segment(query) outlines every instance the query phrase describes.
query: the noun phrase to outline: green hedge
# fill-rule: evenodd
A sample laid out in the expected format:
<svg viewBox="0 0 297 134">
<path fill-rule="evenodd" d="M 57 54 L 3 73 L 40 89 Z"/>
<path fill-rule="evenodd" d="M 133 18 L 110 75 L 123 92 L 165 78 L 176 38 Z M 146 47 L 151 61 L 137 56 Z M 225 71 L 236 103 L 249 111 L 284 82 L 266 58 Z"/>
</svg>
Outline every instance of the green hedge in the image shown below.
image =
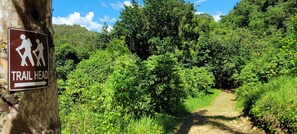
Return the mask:
<svg viewBox="0 0 297 134">
<path fill-rule="evenodd" d="M 214 76 L 207 68 L 203 67 L 197 68 L 199 67 L 194 67 L 190 68 L 182 68 L 180 71 L 180 75 L 183 81 L 183 85 L 184 89 L 187 94 L 187 96 L 196 97 L 202 96 L 208 93 L 214 85 L 214 80 L 215 80 Z"/>
<path fill-rule="evenodd" d="M 297 78 L 294 78 L 286 76 L 282 76 L 271 80 L 267 83 L 263 84 L 259 83 L 252 83 L 246 84 L 237 90 L 237 94 L 240 105 L 244 107 L 247 113 L 253 117 L 257 121 L 259 125 L 267 130 L 272 133 L 278 133 L 281 131 L 287 133 L 297 133 L 297 87 L 296 82 L 297 84 Z"/>
</svg>

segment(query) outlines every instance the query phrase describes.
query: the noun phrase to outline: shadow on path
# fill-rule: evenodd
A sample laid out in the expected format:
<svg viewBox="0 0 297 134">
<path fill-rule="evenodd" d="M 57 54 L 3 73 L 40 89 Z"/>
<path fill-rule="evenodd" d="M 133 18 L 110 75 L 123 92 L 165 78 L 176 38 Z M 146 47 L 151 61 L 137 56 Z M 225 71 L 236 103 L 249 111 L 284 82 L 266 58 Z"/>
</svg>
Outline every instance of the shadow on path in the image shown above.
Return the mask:
<svg viewBox="0 0 297 134">
<path fill-rule="evenodd" d="M 189 115 L 184 117 L 181 122 L 182 122 L 175 131 L 175 133 L 180 134 L 185 134 L 190 133 L 197 134 L 201 133 L 202 134 L 215 134 L 219 133 L 219 134 L 223 133 L 238 134 L 250 134 L 254 133 L 261 134 L 265 133 L 258 129 L 253 127 L 252 123 L 250 122 L 248 118 L 241 116 L 240 112 L 236 111 L 235 104 L 236 106 L 236 96 L 231 92 L 227 91 L 223 91 L 214 101 L 211 105 L 196 112 L 192 113 Z"/>
<path fill-rule="evenodd" d="M 188 117 L 180 127 L 178 131 L 175 133 L 180 134 L 185 134 L 189 133 L 190 130 L 192 126 L 200 126 L 205 125 L 207 124 L 217 128 L 221 130 L 227 131 L 231 133 L 238 134 L 244 134 L 244 133 L 236 131 L 222 123 L 221 123 L 218 121 L 215 120 L 221 120 L 230 122 L 231 121 L 236 120 L 239 118 L 238 116 L 234 117 L 228 117 L 220 115 L 218 116 L 208 116 L 204 115 L 209 111 L 205 110 L 201 110 L 201 111 L 194 113 Z"/>
</svg>

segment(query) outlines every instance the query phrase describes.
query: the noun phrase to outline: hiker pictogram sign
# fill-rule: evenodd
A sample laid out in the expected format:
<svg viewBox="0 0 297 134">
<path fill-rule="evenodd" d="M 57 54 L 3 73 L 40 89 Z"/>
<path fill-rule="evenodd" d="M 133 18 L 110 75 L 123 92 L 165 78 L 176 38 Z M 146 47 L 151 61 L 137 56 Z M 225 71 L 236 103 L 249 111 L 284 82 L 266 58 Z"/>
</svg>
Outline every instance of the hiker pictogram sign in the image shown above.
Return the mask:
<svg viewBox="0 0 297 134">
<path fill-rule="evenodd" d="M 47 35 L 33 31 L 29 31 L 18 29 L 9 28 L 8 31 L 8 65 L 9 70 L 8 73 L 8 80 L 9 84 L 8 85 L 9 91 L 14 91 L 25 90 L 45 88 L 48 87 L 49 81 L 49 49 L 48 44 Z"/>
</svg>

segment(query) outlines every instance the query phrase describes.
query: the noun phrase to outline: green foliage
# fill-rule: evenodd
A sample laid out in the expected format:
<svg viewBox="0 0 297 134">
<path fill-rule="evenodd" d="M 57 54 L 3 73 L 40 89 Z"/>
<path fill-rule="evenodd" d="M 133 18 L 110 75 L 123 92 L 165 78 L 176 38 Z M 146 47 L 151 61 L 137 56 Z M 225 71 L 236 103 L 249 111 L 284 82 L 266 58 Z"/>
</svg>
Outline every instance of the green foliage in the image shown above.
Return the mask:
<svg viewBox="0 0 297 134">
<path fill-rule="evenodd" d="M 120 105 L 117 105 L 115 98 L 118 97 L 117 95 L 107 82 L 109 77 L 114 71 L 119 61 L 117 59 L 121 60 L 126 59 L 135 59 L 132 55 L 128 57 L 129 52 L 122 48 L 123 41 L 115 39 L 108 46 L 107 50 L 101 50 L 97 52 L 88 59 L 83 61 L 78 64 L 76 70 L 69 75 L 68 79 L 64 85 L 65 91 L 62 91 L 59 99 L 60 107 L 60 114 L 62 118 L 63 129 L 65 133 L 89 133 L 112 132 L 120 132 L 124 125 L 128 123 L 131 116 L 125 111 L 126 109 Z M 125 58 L 121 58 L 122 55 Z M 81 122 L 82 119 L 85 122 Z M 126 62 L 130 63 L 129 60 Z"/>
<path fill-rule="evenodd" d="M 288 76 L 283 76 L 273 79 L 266 84 L 254 84 L 250 83 L 241 87 L 241 88 L 237 90 L 237 94 L 241 104 L 245 108 L 246 112 L 250 114 L 257 120 L 260 125 L 266 129 L 271 132 L 280 131 L 278 128 L 282 131 L 286 133 L 297 133 L 297 96 L 297 85 L 296 87 L 297 78 L 287 77 Z"/>
<path fill-rule="evenodd" d="M 70 46 L 72 45 L 66 44 L 60 44 L 59 47 L 56 47 L 55 52 L 55 62 L 57 65 L 57 77 L 61 79 L 66 80 L 68 74 L 75 69 L 76 65 L 82 60 L 87 58 L 88 56 L 87 51 L 85 50 L 80 50 L 77 48 Z"/>
<path fill-rule="evenodd" d="M 236 92 L 239 106 L 244 108 L 244 112 L 250 115 L 258 121 L 258 125 L 266 129 L 271 133 L 278 133 L 282 132 L 287 133 L 297 133 L 297 122 L 296 118 L 297 112 L 297 90 L 296 86 L 297 79 L 291 76 L 296 76 L 296 53 L 296 37 L 294 28 L 293 24 L 293 30 L 289 32 L 285 38 L 279 38 L 279 41 L 274 42 L 273 46 L 270 50 L 264 53 L 257 58 L 252 60 L 241 70 L 240 75 L 234 75 L 234 77 L 241 86 Z M 292 24 L 296 19 L 296 15 L 293 19 Z M 271 40 L 275 40 L 272 37 Z M 291 75 L 290 77 L 287 75 Z"/>
<path fill-rule="evenodd" d="M 184 89 L 187 93 L 187 96 L 195 97 L 202 96 L 208 93 L 210 89 L 214 86 L 214 78 L 213 74 L 209 72 L 206 68 L 202 68 L 195 67 L 191 68 L 185 68 L 180 70 L 180 74 L 182 79 L 183 79 L 183 85 Z"/>
<path fill-rule="evenodd" d="M 113 96 L 114 96 L 113 92 L 103 85 L 102 86 L 97 84 L 98 85 L 94 85 L 87 90 L 83 90 L 79 96 L 80 99 L 73 99 L 73 95 L 74 95 L 72 90 L 68 88 L 64 91 L 60 97 L 60 108 L 63 109 L 59 111 L 62 118 L 63 130 L 66 133 L 90 133 L 113 132 L 118 132 L 122 129 L 122 125 L 125 125 L 129 121 L 130 115 L 122 115 L 123 108 L 118 106 L 115 107 L 113 104 L 114 103 Z"/>
<path fill-rule="evenodd" d="M 177 112 L 179 106 L 184 98 L 186 98 L 186 94 L 182 86 L 182 81 L 180 78 L 178 65 L 176 57 L 175 59 L 172 54 L 166 53 L 168 54 L 156 56 L 155 55 L 150 57 L 147 61 L 143 61 L 146 69 L 146 74 L 145 79 L 146 83 L 145 87 L 147 87 L 148 91 L 151 96 L 153 105 L 156 112 L 173 114 Z"/>
<path fill-rule="evenodd" d="M 261 97 L 262 93 L 266 91 L 262 90 L 261 90 L 257 87 L 259 87 L 263 84 L 261 83 L 250 82 L 250 83 L 243 84 L 243 85 L 236 90 L 236 94 L 238 101 L 237 100 L 237 105 L 241 108 L 243 108 L 243 112 L 246 114 L 249 114 L 250 109 L 251 109 L 255 102 L 257 100 Z"/>
<path fill-rule="evenodd" d="M 181 45 L 179 45 L 179 49 L 175 49 L 175 54 L 180 62 L 184 64 L 185 66 L 189 67 L 194 65 L 197 66 L 204 66 L 207 59 L 209 55 L 206 55 L 210 53 L 209 47 L 211 44 L 204 43 L 200 46 L 201 42 L 205 41 L 210 38 L 209 37 L 210 33 L 217 27 L 217 25 L 212 17 L 212 16 L 205 14 L 196 14 L 190 22 L 184 24 L 184 23 L 179 26 L 179 36 L 181 39 Z M 204 48 L 207 50 L 202 50 Z"/>
<path fill-rule="evenodd" d="M 140 65 L 139 67 L 140 61 L 131 55 L 127 55 L 118 57 L 115 63 L 116 64 L 112 67 L 114 71 L 109 77 L 106 83 L 113 92 L 114 96 L 113 98 L 114 100 L 114 104 L 115 106 L 119 106 L 123 108 L 125 114 L 134 114 L 132 115 L 138 118 L 142 117 L 144 115 L 148 115 L 152 113 L 153 111 L 152 100 L 148 90 L 147 89 L 144 84 L 144 74 L 143 70 Z"/>
<path fill-rule="evenodd" d="M 167 52 L 172 52 L 180 47 L 181 41 L 178 34 L 184 29 L 178 27 L 180 26 L 188 24 L 193 17 L 193 12 L 194 8 L 193 4 L 189 4 L 179 0 L 168 0 L 164 1 L 156 0 L 144 0 L 144 7 L 133 1 L 131 6 L 127 6 L 121 13 L 120 20 L 115 25 L 115 34 L 118 36 L 126 36 L 126 43 L 131 51 L 136 54 L 142 59 L 147 59 L 150 55 L 157 54 L 164 54 Z M 184 34 L 179 34 L 181 35 L 186 35 Z"/>
<path fill-rule="evenodd" d="M 254 36 L 252 32 L 246 29 L 241 28 L 234 30 L 226 28 L 220 26 L 207 35 L 200 37 L 196 45 L 192 47 L 191 57 L 192 61 L 191 60 L 192 65 L 201 66 L 208 66 L 215 77 L 216 83 L 216 87 L 221 88 L 226 88 L 235 87 L 238 85 L 235 85 L 233 75 L 239 73 L 244 66 L 251 58 L 256 56 L 262 53 L 262 51 L 268 48 L 266 43 L 261 43 L 264 41 L 257 38 L 259 37 Z"/>
<path fill-rule="evenodd" d="M 258 57 L 249 61 L 249 63 L 241 70 L 240 75 L 233 75 L 233 78 L 235 78 L 237 82 L 237 83 L 241 84 L 251 82 L 267 82 L 272 78 L 282 75 L 295 75 L 297 70 L 296 66 L 297 61 L 296 59 L 297 55 L 296 50 L 297 50 L 296 45 L 297 44 L 296 37 L 294 29 L 291 34 L 290 32 L 286 37 L 282 38 L 281 37 L 275 38 L 279 40 L 278 42 L 275 42 L 273 47 Z"/>
<path fill-rule="evenodd" d="M 94 52 L 99 48 L 99 44 L 97 44 L 98 36 L 99 35 L 98 33 L 89 31 L 85 28 L 78 25 L 71 26 L 65 25 L 54 25 L 55 34 L 54 35 L 54 43 L 56 47 L 59 47 L 60 44 L 69 44 L 73 47 L 76 47 L 89 50 L 87 51 L 90 52 Z"/>
<path fill-rule="evenodd" d="M 81 61 L 89 58 L 90 54 L 94 53 L 99 47 L 97 43 L 96 43 L 98 38 L 98 34 L 94 32 L 91 32 L 84 28 L 76 25 L 75 26 L 59 25 L 54 25 L 55 34 L 54 35 L 55 41 L 54 39 L 55 49 L 55 62 L 57 66 L 57 75 L 58 79 L 61 79 L 66 80 L 69 73 L 75 69 L 77 64 Z"/>
<path fill-rule="evenodd" d="M 83 61 L 78 64 L 76 70 L 68 75 L 68 82 L 70 86 L 74 89 L 86 88 L 93 85 L 93 84 L 100 83 L 104 83 L 112 72 L 115 70 L 111 67 L 114 66 L 116 58 L 124 54 L 129 54 L 129 50 L 125 49 L 124 45 L 122 40 L 116 39 L 114 39 L 108 46 L 106 50 L 99 50 L 88 59 Z"/>
<path fill-rule="evenodd" d="M 194 5 L 181 0 L 144 0 L 143 6 L 132 0 L 132 6 L 126 6 L 121 13 L 120 20 L 114 25 L 114 30 L 109 33 L 105 24 L 101 33 L 91 32 L 80 26 L 55 26 L 55 61 L 57 65 L 57 74 L 58 78 L 60 111 L 63 133 L 167 133 L 176 123 L 176 117 L 183 107 L 190 111 L 201 105 L 207 105 L 217 93 L 210 95 L 211 89 L 214 85 L 219 88 L 234 88 L 240 86 L 236 92 L 239 104 L 244 110 L 272 132 L 279 128 L 286 133 L 296 133 L 296 86 L 292 83 L 297 82 L 297 78 L 287 77 L 275 78 L 281 75 L 295 76 L 297 72 L 297 39 L 297 16 L 292 17 L 296 10 L 297 2 L 293 0 L 260 0 L 256 1 L 244 0 L 238 3 L 230 13 L 222 18 L 220 22 L 215 22 L 211 15 L 203 14 L 195 14 Z"/>
<path fill-rule="evenodd" d="M 185 100 L 182 105 L 186 108 L 181 110 L 185 110 L 176 117 L 171 115 L 163 114 L 157 114 L 152 117 L 149 117 L 145 116 L 138 120 L 132 120 L 129 124 L 127 128 L 126 130 L 125 128 L 125 133 L 144 133 L 142 132 L 158 134 L 165 133 L 171 133 L 174 129 L 175 131 L 176 127 L 180 120 L 184 118 L 185 114 L 185 112 L 188 113 L 192 112 L 197 109 L 205 107 L 210 105 L 220 93 L 220 90 L 212 90 L 210 94 L 206 96 L 202 97 L 200 96 L 198 97 L 185 99 Z"/>
<path fill-rule="evenodd" d="M 146 124 L 146 127 L 142 128 L 139 126 L 136 130 L 126 126 L 130 123 L 145 125 L 143 121 L 151 121 L 143 117 L 148 116 L 152 116 L 156 113 L 177 114 L 184 99 L 187 97 L 180 74 L 181 71 L 177 60 L 172 54 L 168 54 L 156 56 L 152 56 L 146 61 L 141 61 L 133 55 L 129 54 L 124 48 L 121 40 L 115 40 L 108 44 L 106 50 L 100 50 L 88 59 L 83 61 L 78 64 L 76 70 L 69 75 L 68 79 L 64 85 L 65 90 L 61 92 L 60 99 L 60 114 L 62 118 L 63 132 L 68 133 L 111 132 L 118 132 L 127 131 L 133 133 L 143 129 L 152 128 L 152 132 L 163 132 L 163 128 L 153 124 Z M 199 79 L 202 85 L 193 84 L 187 87 L 191 89 L 196 88 L 190 86 L 204 87 L 203 91 L 211 88 L 206 86 L 212 83 L 213 76 L 204 68 L 193 68 L 191 74 L 186 76 Z M 190 76 L 199 74 L 206 78 Z M 202 81 L 210 82 L 207 84 L 202 83 Z"/>
<path fill-rule="evenodd" d="M 277 76 L 282 75 L 288 75 L 293 74 L 296 70 L 296 56 L 295 52 L 278 49 L 279 50 L 272 51 L 272 53 L 269 53 L 265 55 L 258 59 L 253 60 L 253 61 L 248 64 L 242 69 L 241 74 L 237 77 L 239 82 L 242 84 L 242 83 L 253 82 L 268 82 L 268 80 Z"/>
<path fill-rule="evenodd" d="M 274 33 L 279 30 L 283 33 L 287 32 L 289 30 L 288 28 L 290 21 L 290 17 L 291 17 L 295 14 L 297 10 L 296 11 L 297 2 L 294 0 L 285 0 L 287 1 L 279 0 L 261 0 L 255 1 L 245 0 L 241 0 L 228 15 L 224 16 L 222 20 L 221 21 L 224 25 L 229 26 L 235 28 L 242 27 L 246 27 L 251 30 L 256 32 L 259 36 L 268 35 L 270 35 Z"/>
</svg>

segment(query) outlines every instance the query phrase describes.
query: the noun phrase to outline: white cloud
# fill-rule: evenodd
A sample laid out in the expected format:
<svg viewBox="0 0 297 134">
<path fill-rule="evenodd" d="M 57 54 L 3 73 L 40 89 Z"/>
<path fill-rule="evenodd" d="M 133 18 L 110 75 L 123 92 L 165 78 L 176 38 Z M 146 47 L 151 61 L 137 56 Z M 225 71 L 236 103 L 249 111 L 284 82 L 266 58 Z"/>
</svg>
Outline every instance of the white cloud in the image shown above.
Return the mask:
<svg viewBox="0 0 297 134">
<path fill-rule="evenodd" d="M 93 20 L 94 16 L 94 14 L 93 12 L 89 12 L 86 16 L 81 16 L 80 13 L 76 12 L 75 12 L 71 14 L 70 14 L 66 17 L 53 17 L 53 24 L 61 24 L 72 25 L 76 24 L 84 27 L 88 29 L 88 30 L 99 31 L 101 30 L 102 26 L 103 25 Z"/>
<path fill-rule="evenodd" d="M 111 3 L 110 6 L 114 9 L 119 10 L 123 8 L 123 6 L 124 8 L 123 3 L 119 2 L 117 3 Z"/>
<path fill-rule="evenodd" d="M 220 11 L 216 11 L 216 13 L 215 14 L 211 14 L 212 18 L 213 17 L 216 22 L 217 22 L 221 20 L 221 16 L 224 15 L 226 15 Z M 197 11 L 197 12 L 194 13 L 196 14 L 208 14 L 204 12 Z"/>
<path fill-rule="evenodd" d="M 198 1 L 194 2 L 195 6 L 199 6 L 200 4 L 207 1 L 208 0 L 196 0 Z"/>
<path fill-rule="evenodd" d="M 220 19 L 221 21 L 221 16 L 224 15 L 221 11 L 217 11 L 216 14 L 212 15 L 215 21 L 218 22 Z"/>
<path fill-rule="evenodd" d="M 108 25 L 107 30 L 109 32 L 111 32 L 113 29 L 114 28 L 110 25 Z"/>
<path fill-rule="evenodd" d="M 204 14 L 204 12 L 200 12 L 199 11 L 195 12 L 195 14 Z"/>
<path fill-rule="evenodd" d="M 206 1 L 208 0 L 198 0 L 197 3 L 201 3 Z"/>
<path fill-rule="evenodd" d="M 105 3 L 101 3 L 101 6 L 108 8 L 108 5 Z"/>
<path fill-rule="evenodd" d="M 132 6 L 132 3 L 129 1 L 127 0 L 123 2 L 123 5 L 128 6 Z"/>
<path fill-rule="evenodd" d="M 107 15 L 103 16 L 105 17 L 98 19 L 102 22 L 112 23 L 116 21 L 116 19 L 114 18 L 112 18 Z"/>
<path fill-rule="evenodd" d="M 114 9 L 118 10 L 122 9 L 126 6 L 130 6 L 133 4 L 128 0 L 126 0 L 123 2 L 111 3 L 110 6 Z"/>
</svg>

